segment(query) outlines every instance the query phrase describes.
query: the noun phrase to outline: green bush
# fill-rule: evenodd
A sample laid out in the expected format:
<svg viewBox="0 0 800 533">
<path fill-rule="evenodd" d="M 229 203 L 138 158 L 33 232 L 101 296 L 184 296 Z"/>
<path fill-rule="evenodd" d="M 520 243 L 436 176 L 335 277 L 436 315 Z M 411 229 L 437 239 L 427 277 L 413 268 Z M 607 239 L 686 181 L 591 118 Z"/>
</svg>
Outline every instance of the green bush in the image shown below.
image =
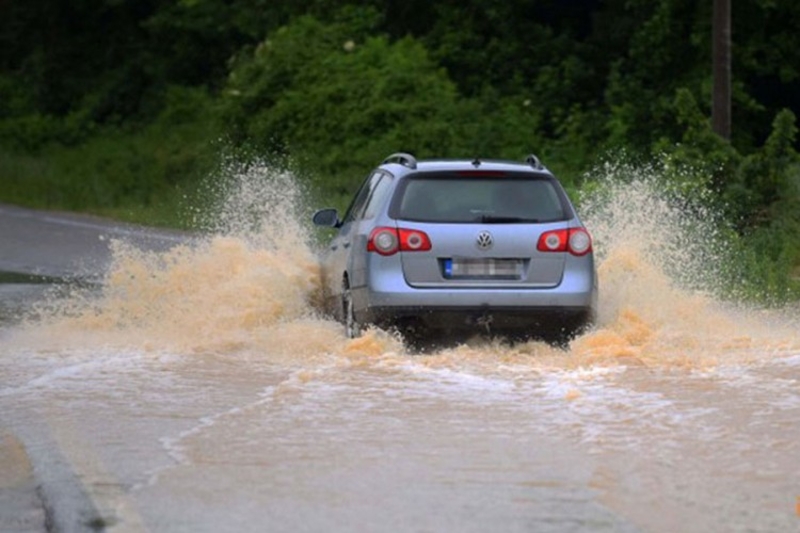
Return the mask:
<svg viewBox="0 0 800 533">
<path fill-rule="evenodd" d="M 237 144 L 252 145 L 261 151 L 288 154 L 304 168 L 321 177 L 319 184 L 332 191 L 351 190 L 369 167 L 391 152 L 403 150 L 425 155 L 452 153 L 459 140 L 458 101 L 455 87 L 428 57 L 424 48 L 410 37 L 391 44 L 384 36 L 357 40 L 357 32 L 349 33 L 340 25 L 326 25 L 308 16 L 277 32 L 275 36 L 258 47 L 250 57 L 242 59 L 232 73 L 224 94 L 224 117 L 232 127 Z"/>
<path fill-rule="evenodd" d="M 787 110 L 782 111 L 774 118 L 772 131 L 762 147 L 744 156 L 711 130 L 710 121 L 701 112 L 689 90 L 679 89 L 674 103 L 678 122 L 685 128 L 681 143 L 674 144 L 664 138 L 653 146 L 660 152 L 670 171 L 665 174 L 681 192 L 707 196 L 717 208 L 723 211 L 733 230 L 730 235 L 732 253 L 729 264 L 723 271 L 728 278 L 726 284 L 734 297 L 744 297 L 768 303 L 779 303 L 800 296 L 800 284 L 795 273 L 800 265 L 800 157 L 794 148 L 797 132 L 794 114 Z"/>
<path fill-rule="evenodd" d="M 325 24 L 311 17 L 304 17 L 283 28 L 249 54 L 238 59 L 222 95 L 222 118 L 229 125 L 233 144 L 250 148 L 255 153 L 268 153 L 275 157 L 289 157 L 301 173 L 311 175 L 323 196 L 343 199 L 349 196 L 368 170 L 394 151 L 408 151 L 420 157 L 500 157 L 520 159 L 533 151 L 542 152 L 541 109 L 522 97 L 501 98 L 490 89 L 472 99 L 461 98 L 446 72 L 436 65 L 420 42 L 408 37 L 392 42 L 385 36 L 364 37 L 364 16 L 355 23 L 336 22 Z"/>
</svg>

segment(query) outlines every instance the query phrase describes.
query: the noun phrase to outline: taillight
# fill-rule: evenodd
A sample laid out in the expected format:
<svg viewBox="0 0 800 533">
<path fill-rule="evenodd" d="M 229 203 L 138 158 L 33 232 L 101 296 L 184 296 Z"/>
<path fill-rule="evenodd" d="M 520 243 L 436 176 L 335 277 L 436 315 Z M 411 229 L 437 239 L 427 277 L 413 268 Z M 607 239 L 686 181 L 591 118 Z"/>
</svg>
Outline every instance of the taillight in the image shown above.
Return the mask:
<svg viewBox="0 0 800 533">
<path fill-rule="evenodd" d="M 419 251 L 427 251 L 431 249 L 431 242 L 427 234 L 421 231 L 401 228 L 397 229 L 389 227 L 377 227 L 370 234 L 367 245 L 367 250 L 371 252 L 376 252 L 382 255 L 388 256 L 400 251 L 412 252 Z"/>
<path fill-rule="evenodd" d="M 431 243 L 429 238 L 426 233 L 417 230 L 399 229 L 400 241 L 400 247 L 401 251 L 427 251 L 431 249 Z"/>
<path fill-rule="evenodd" d="M 537 250 L 543 252 L 564 252 L 569 251 L 572 255 L 581 256 L 589 253 L 592 249 L 591 237 L 585 229 L 581 228 L 571 228 L 569 229 L 556 230 L 543 233 L 540 237 L 537 246 Z"/>
<path fill-rule="evenodd" d="M 373 230 L 370 235 L 367 246 L 368 251 L 373 251 L 383 255 L 392 255 L 398 251 L 399 242 L 396 230 L 392 228 L 381 227 Z"/>
<path fill-rule="evenodd" d="M 580 256 L 584 255 L 590 252 L 592 248 L 591 238 L 588 232 L 581 228 L 574 228 L 569 230 L 568 248 L 573 255 Z"/>
<path fill-rule="evenodd" d="M 567 250 L 567 246 L 568 238 L 566 229 L 562 230 L 557 230 L 543 233 L 540 237 L 537 246 L 537 251 L 548 252 L 563 252 Z"/>
</svg>

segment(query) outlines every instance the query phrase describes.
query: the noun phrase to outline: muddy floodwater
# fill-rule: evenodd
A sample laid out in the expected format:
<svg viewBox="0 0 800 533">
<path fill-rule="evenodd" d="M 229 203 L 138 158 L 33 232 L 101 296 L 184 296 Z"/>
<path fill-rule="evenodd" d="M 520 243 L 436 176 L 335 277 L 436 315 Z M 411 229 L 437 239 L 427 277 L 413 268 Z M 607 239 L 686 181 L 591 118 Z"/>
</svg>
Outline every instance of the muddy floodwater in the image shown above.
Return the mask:
<svg viewBox="0 0 800 533">
<path fill-rule="evenodd" d="M 357 339 L 345 339 L 342 326 L 317 313 L 320 274 L 313 244 L 280 175 L 261 191 L 247 175 L 215 216 L 225 222 L 201 239 L 152 251 L 112 237 L 109 264 L 92 285 L 42 284 L 7 276 L 0 288 L 0 426 L 25 444 L 49 518 L 64 531 L 361 531 L 436 532 L 443 531 L 800 532 L 800 333 L 797 308 L 762 309 L 717 297 L 689 278 L 713 271 L 709 257 L 669 239 L 687 240 L 675 212 L 648 188 L 630 190 L 585 220 L 598 248 L 601 311 L 598 326 L 562 349 L 536 342 L 510 345 L 502 339 L 481 337 L 421 353 L 411 352 L 392 332 L 370 329 Z M 247 197 L 281 208 L 252 213 Z"/>
</svg>

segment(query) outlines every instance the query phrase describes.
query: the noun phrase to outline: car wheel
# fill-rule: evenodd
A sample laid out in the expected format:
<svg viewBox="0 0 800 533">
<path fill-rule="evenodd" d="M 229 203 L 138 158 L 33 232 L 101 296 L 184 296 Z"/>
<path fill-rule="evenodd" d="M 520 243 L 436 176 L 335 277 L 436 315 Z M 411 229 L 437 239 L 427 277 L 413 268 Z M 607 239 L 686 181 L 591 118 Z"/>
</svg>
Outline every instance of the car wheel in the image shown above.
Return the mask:
<svg viewBox="0 0 800 533">
<path fill-rule="evenodd" d="M 352 294 L 349 287 L 345 286 L 342 296 L 342 301 L 344 316 L 345 330 L 347 338 L 356 338 L 360 336 L 362 332 L 362 327 L 355 317 Z"/>
<path fill-rule="evenodd" d="M 554 345 L 566 349 L 572 340 L 588 331 L 593 326 L 593 319 L 591 315 L 588 315 L 569 322 L 554 332 L 552 340 Z"/>
</svg>

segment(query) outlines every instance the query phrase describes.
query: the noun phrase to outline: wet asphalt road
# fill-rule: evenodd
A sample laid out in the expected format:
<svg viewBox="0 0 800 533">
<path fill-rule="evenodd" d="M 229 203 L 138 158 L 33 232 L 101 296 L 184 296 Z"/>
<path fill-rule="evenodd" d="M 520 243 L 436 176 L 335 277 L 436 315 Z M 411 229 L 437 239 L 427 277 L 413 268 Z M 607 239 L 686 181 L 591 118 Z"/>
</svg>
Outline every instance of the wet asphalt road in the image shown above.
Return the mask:
<svg viewBox="0 0 800 533">
<path fill-rule="evenodd" d="M 186 240 L 186 236 L 178 232 L 158 231 L 109 221 L 101 218 L 78 214 L 45 212 L 0 204 L 0 272 L 5 272 L 59 278 L 93 279 L 103 273 L 110 259 L 109 240 L 120 238 L 142 247 L 157 250 L 162 250 Z"/>
<path fill-rule="evenodd" d="M 116 237 L 162 251 L 182 241 L 183 235 L 107 223 L 92 217 L 44 213 L 0 205 L 0 266 L 7 282 L 0 289 L 0 443 L 0 531 L 138 531 L 201 532 L 239 531 L 556 532 L 799 532 L 800 396 L 800 347 L 794 314 L 736 313 L 672 288 L 644 262 L 606 261 L 606 295 L 622 297 L 618 313 L 606 297 L 609 321 L 562 351 L 541 345 L 514 347 L 484 341 L 422 356 L 406 353 L 399 341 L 374 330 L 357 339 L 345 339 L 340 324 L 307 313 L 314 261 L 292 237 L 283 249 L 265 249 L 231 236 L 209 240 L 198 249 L 150 263 L 131 253 L 115 260 L 116 275 L 102 280 L 103 297 L 80 310 L 79 317 L 24 329 L 15 323 L 17 312 L 38 296 L 51 278 L 99 281 L 111 259 L 107 244 Z"/>
<path fill-rule="evenodd" d="M 123 239 L 145 249 L 164 250 L 187 240 L 187 236 L 179 232 L 149 229 L 81 214 L 47 212 L 0 204 L 0 324 L 14 322 L 30 303 L 42 297 L 44 291 L 54 283 L 69 282 L 97 283 L 108 266 L 111 256 L 109 245 L 112 239 Z M 54 472 L 64 469 L 63 462 L 43 476 L 47 456 L 58 457 L 61 453 L 51 439 L 52 449 L 36 449 L 35 454 L 39 462 L 37 471 L 24 444 L 16 434 L 0 426 L 0 533 L 37 532 L 51 530 L 64 530 L 65 524 L 55 524 L 43 497 L 43 482 L 61 476 L 71 476 L 70 472 Z M 89 508 L 92 503 L 84 501 L 77 506 Z M 77 498 L 81 499 L 80 491 L 75 491 Z"/>
</svg>

